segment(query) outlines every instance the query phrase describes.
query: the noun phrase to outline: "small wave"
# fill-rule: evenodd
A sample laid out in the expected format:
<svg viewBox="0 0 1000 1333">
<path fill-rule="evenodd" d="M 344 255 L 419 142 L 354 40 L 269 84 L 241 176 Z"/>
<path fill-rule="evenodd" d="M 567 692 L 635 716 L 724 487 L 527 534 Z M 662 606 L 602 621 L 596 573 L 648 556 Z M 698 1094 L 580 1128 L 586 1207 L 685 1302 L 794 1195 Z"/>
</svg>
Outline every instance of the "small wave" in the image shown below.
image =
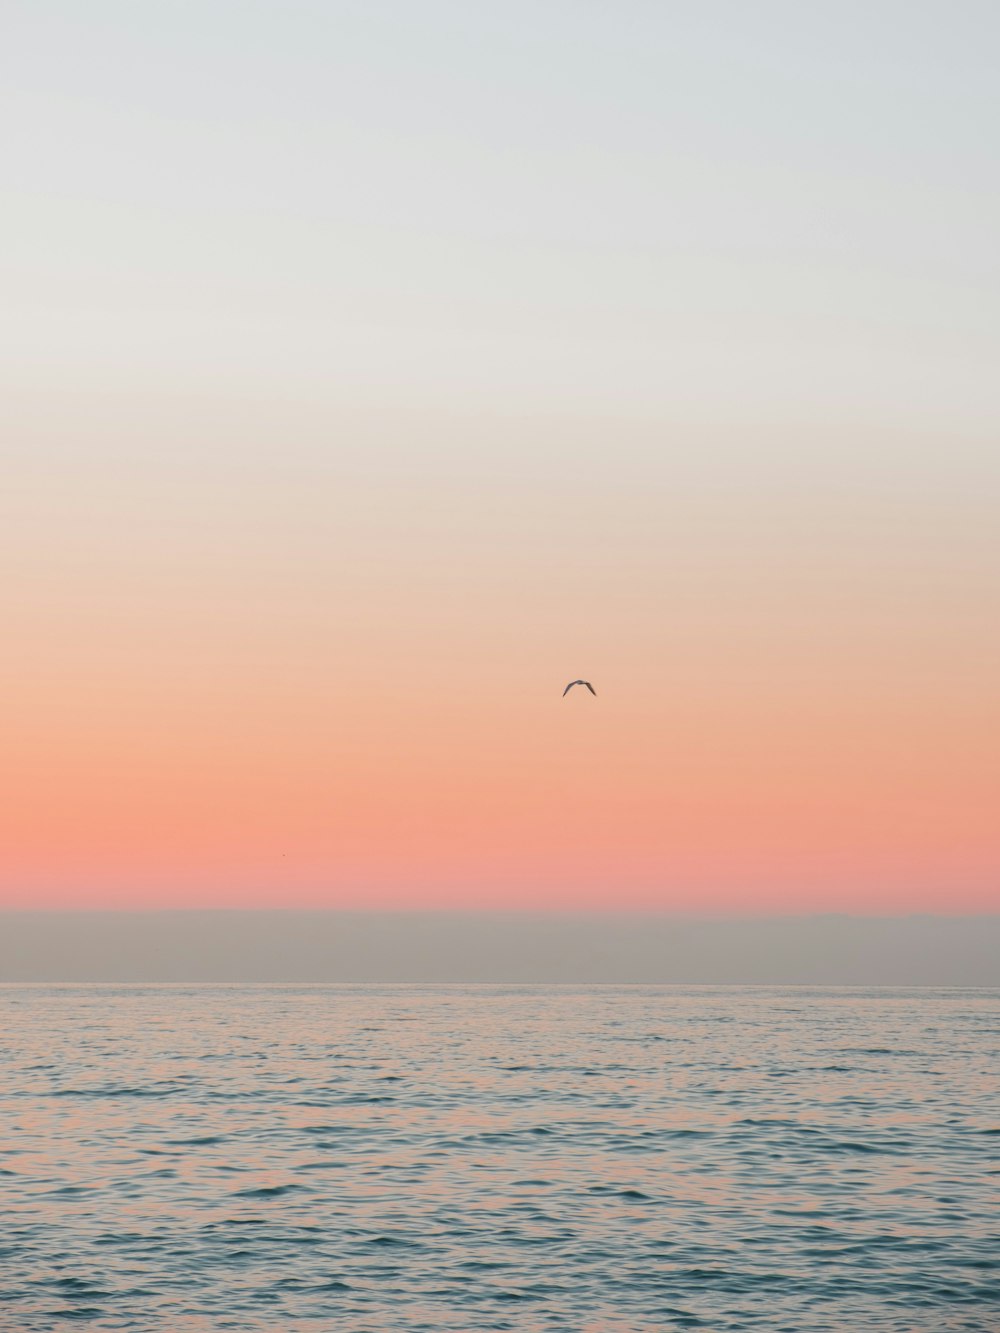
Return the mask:
<svg viewBox="0 0 1000 1333">
<path fill-rule="evenodd" d="M 231 1192 L 231 1197 L 259 1199 L 266 1199 L 279 1198 L 305 1189 L 305 1186 L 294 1183 L 286 1183 L 281 1185 L 253 1187 Z"/>
<path fill-rule="evenodd" d="M 119 1099 L 134 1098 L 163 1098 L 176 1094 L 180 1089 L 175 1085 L 164 1087 L 121 1086 L 99 1087 L 74 1087 L 53 1089 L 48 1095 L 55 1098 L 66 1097 Z"/>
</svg>

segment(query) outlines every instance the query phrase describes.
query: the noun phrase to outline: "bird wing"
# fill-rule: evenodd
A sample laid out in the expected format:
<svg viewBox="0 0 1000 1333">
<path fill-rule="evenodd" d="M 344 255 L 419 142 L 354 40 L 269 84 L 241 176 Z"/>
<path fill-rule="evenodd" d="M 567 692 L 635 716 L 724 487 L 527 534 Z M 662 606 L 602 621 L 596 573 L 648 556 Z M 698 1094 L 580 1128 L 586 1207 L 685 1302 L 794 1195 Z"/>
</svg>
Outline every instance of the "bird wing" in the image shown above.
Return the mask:
<svg viewBox="0 0 1000 1333">
<path fill-rule="evenodd" d="M 589 681 L 580 682 L 584 684 L 596 698 L 596 692 L 592 686 Z"/>
<path fill-rule="evenodd" d="M 568 683 L 564 690 L 562 697 L 565 697 L 569 691 L 574 685 L 580 683 L 575 681 Z"/>
</svg>

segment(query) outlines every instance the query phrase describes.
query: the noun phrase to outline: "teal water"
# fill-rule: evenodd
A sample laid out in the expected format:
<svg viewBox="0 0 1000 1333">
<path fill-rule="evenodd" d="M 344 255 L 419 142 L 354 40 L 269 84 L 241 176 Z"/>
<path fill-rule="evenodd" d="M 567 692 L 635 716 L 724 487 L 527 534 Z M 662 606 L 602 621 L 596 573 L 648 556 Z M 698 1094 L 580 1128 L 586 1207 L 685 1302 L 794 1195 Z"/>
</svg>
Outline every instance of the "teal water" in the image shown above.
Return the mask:
<svg viewBox="0 0 1000 1333">
<path fill-rule="evenodd" d="M 70 1326 L 191 1333 L 210 1330 L 644 1330 L 933 1330 L 1000 1330 L 1000 992 L 727 988 L 351 987 L 10 987 L 0 990 L 0 1329 L 24 1333 Z"/>
</svg>

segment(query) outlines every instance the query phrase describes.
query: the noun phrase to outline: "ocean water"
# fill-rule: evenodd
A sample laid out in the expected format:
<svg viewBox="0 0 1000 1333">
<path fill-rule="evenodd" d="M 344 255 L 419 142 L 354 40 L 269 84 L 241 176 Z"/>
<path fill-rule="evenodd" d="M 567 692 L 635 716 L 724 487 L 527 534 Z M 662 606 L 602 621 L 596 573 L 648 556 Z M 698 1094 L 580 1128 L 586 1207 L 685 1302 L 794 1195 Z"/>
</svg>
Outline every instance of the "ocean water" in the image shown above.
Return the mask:
<svg viewBox="0 0 1000 1333">
<path fill-rule="evenodd" d="M 202 1330 L 555 1330 L 864 1330 L 1000 1330 L 1000 992 L 658 987 L 10 987 L 0 988 L 0 1329 L 24 1333 L 70 1327 L 191 1333 Z"/>
</svg>

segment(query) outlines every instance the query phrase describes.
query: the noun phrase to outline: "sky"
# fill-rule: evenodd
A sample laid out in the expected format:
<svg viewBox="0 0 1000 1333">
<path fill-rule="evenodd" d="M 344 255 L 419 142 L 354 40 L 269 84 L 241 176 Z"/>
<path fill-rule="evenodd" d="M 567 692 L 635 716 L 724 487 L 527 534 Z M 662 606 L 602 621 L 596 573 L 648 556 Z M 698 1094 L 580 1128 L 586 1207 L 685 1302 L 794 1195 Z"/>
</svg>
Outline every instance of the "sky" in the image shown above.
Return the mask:
<svg viewBox="0 0 1000 1333">
<path fill-rule="evenodd" d="M 0 906 L 19 909 L 304 908 L 784 913 L 1000 911 L 1000 251 L 1000 11 L 993 3 L 856 0 L 830 5 L 720 0 L 522 3 L 170 0 L 8 0 L 0 24 L 0 228 L 0 627 Z M 583 675 L 598 691 L 561 697 L 565 682 Z"/>
<path fill-rule="evenodd" d="M 0 932 L 0 1000 L 7 985 L 147 985 L 152 984 L 387 985 L 709 985 L 942 987 L 993 988 L 1000 986 L 1000 914 L 880 916 L 807 914 L 698 917 L 666 912 L 413 911 L 231 910 L 7 911 Z"/>
</svg>

